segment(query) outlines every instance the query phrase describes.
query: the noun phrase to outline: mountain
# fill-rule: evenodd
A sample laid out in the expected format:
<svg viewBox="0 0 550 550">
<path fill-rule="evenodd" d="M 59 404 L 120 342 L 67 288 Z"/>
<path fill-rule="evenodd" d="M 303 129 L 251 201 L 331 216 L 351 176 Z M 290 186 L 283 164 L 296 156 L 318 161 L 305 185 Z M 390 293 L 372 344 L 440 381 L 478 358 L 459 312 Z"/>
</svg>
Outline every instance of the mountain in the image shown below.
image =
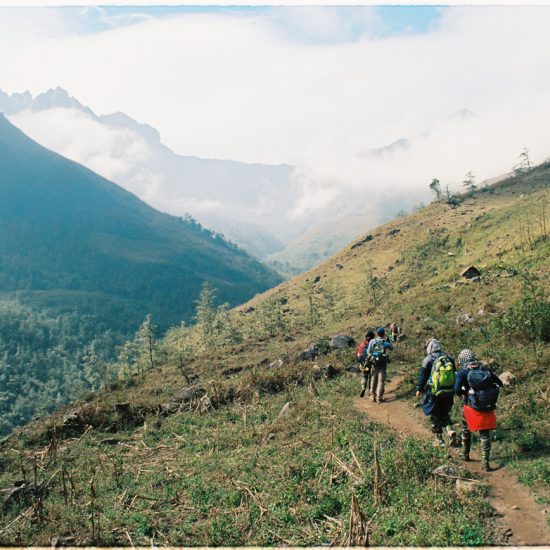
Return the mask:
<svg viewBox="0 0 550 550">
<path fill-rule="evenodd" d="M 0 486 L 5 496 L 0 523 L 0 544 L 45 546 L 50 544 L 136 546 L 159 541 L 168 546 L 339 546 L 463 546 L 549 544 L 545 509 L 533 500 L 547 504 L 550 415 L 548 404 L 548 366 L 550 358 L 550 243 L 548 215 L 550 163 L 471 193 L 455 196 L 451 202 L 434 203 L 369 231 L 314 269 L 260 295 L 225 315 L 214 314 L 220 332 L 210 340 L 203 339 L 213 320 L 208 314 L 196 327 L 173 327 L 155 350 L 155 364 L 142 373 L 139 358 L 123 377 L 111 364 L 111 379 L 104 391 L 20 429 L 1 446 Z M 498 472 L 481 473 L 477 453 L 471 463 L 464 463 L 451 447 L 434 447 L 424 414 L 415 407 L 415 386 L 427 339 L 436 336 L 453 356 L 467 346 L 507 381 L 498 399 L 498 428 L 492 435 L 492 460 Z M 355 348 L 369 326 L 387 325 L 396 319 L 406 335 L 392 354 L 388 369 L 391 391 L 385 403 L 373 404 L 359 398 L 361 378 L 355 363 Z M 460 275 L 471 264 L 482 273 L 470 280 Z M 451 419 L 460 426 L 461 407 L 456 401 Z M 30 520 L 32 511 L 44 520 Z"/>
<path fill-rule="evenodd" d="M 45 149 L 29 139 L 4 118 L 0 116 L 0 247 L 1 255 L 0 284 L 4 292 L 17 292 L 34 300 L 44 299 L 60 308 L 82 307 L 88 310 L 98 308 L 91 303 L 97 300 L 109 305 L 102 315 L 107 325 L 122 331 L 134 326 L 148 313 L 152 313 L 162 327 L 191 318 L 202 284 L 207 281 L 217 288 L 219 300 L 237 304 L 281 280 L 276 274 L 218 235 L 206 230 L 194 220 L 174 217 L 155 210 L 127 191 L 81 166 Z M 117 315 L 112 315 L 111 307 L 117 309 Z"/>
<path fill-rule="evenodd" d="M 288 204 L 294 202 L 299 192 L 292 181 L 294 167 L 285 165 L 250 164 L 226 160 L 205 159 L 177 154 L 161 143 L 161 138 L 157 130 L 147 124 L 140 123 L 122 112 L 98 116 L 60 87 L 34 97 L 29 92 L 9 95 L 0 90 L 0 108 L 13 123 L 43 145 L 90 168 L 134 193 L 154 207 L 177 216 L 190 214 L 204 224 L 255 254 L 266 250 L 266 255 L 279 249 L 278 241 L 288 242 L 299 232 L 301 227 L 291 228 L 288 223 Z"/>
<path fill-rule="evenodd" d="M 263 261 L 277 254 L 275 266 L 281 266 L 293 273 L 307 269 L 336 252 L 341 244 L 394 214 L 393 202 L 380 202 L 377 207 L 381 214 L 374 219 L 370 218 L 371 204 L 358 214 L 357 207 L 367 193 L 371 202 L 377 198 L 376 177 L 368 177 L 369 170 L 359 169 L 366 174 L 363 189 L 340 193 L 339 184 L 330 181 L 322 183 L 335 198 L 319 205 L 316 179 L 295 166 L 285 165 L 250 164 L 227 160 L 208 159 L 178 154 L 163 144 L 159 132 L 150 125 L 141 123 L 121 112 L 98 116 L 60 87 L 34 97 L 29 92 L 9 95 L 0 91 L 0 111 L 4 111 L 12 123 L 43 145 L 90 168 L 134 193 L 147 203 L 163 211 L 180 216 L 189 213 L 203 225 L 223 235 Z M 342 219 L 347 215 L 363 214 L 363 223 L 355 227 Z M 320 237 L 305 244 L 312 231 Z M 334 244 L 329 247 L 322 237 L 326 229 L 326 240 Z M 343 237 L 334 241 L 334 231 Z"/>
</svg>

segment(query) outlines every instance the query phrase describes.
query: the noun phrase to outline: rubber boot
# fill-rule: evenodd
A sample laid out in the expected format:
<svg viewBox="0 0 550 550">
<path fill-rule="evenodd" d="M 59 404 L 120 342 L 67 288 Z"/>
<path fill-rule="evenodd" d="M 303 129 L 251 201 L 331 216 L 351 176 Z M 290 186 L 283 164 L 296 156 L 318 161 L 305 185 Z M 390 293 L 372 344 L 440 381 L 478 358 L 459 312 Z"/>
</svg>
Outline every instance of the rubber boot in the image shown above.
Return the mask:
<svg viewBox="0 0 550 550">
<path fill-rule="evenodd" d="M 462 456 L 464 461 L 469 461 L 470 459 L 471 441 L 471 432 L 467 431 L 462 431 L 461 437 L 462 443 Z"/>
<path fill-rule="evenodd" d="M 487 431 L 480 431 L 480 444 L 482 459 L 482 470 L 489 472 L 493 470 L 489 463 L 490 459 L 491 443 L 490 437 L 490 433 L 487 429 Z"/>
</svg>

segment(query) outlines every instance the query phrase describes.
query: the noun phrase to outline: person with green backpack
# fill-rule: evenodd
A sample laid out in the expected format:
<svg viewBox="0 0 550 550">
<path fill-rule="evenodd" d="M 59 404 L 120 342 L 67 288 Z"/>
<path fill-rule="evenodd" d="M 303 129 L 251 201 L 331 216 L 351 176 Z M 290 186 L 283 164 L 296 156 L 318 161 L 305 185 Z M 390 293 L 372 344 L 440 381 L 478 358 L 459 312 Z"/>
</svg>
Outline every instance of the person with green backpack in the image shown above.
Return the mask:
<svg viewBox="0 0 550 550">
<path fill-rule="evenodd" d="M 471 431 L 479 431 L 482 460 L 482 469 L 488 472 L 493 470 L 489 463 L 491 447 L 491 431 L 496 429 L 496 415 L 495 411 L 499 394 L 499 389 L 503 384 L 499 377 L 486 366 L 478 361 L 474 353 L 469 349 L 464 349 L 458 354 L 458 359 L 461 369 L 457 374 L 454 391 L 463 400 L 462 434 L 463 458 L 466 462 L 470 460 L 471 438 Z"/>
<path fill-rule="evenodd" d="M 422 408 L 425 415 L 429 417 L 435 437 L 435 446 L 445 446 L 443 435 L 443 428 L 445 428 L 449 439 L 449 444 L 454 447 L 459 446 L 459 442 L 450 417 L 455 393 L 454 389 L 456 378 L 456 368 L 454 358 L 442 350 L 440 342 L 432 337 L 427 343 L 427 354 L 422 363 L 416 388 L 416 395 L 417 399 L 424 393 L 424 399 L 422 403 Z"/>
</svg>

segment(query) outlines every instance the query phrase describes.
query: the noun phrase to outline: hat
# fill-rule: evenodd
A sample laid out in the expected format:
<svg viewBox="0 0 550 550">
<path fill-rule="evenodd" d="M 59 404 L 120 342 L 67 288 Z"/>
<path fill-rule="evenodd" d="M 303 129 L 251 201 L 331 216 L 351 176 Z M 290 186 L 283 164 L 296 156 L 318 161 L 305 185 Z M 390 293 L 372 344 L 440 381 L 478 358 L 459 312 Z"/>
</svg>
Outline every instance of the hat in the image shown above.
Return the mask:
<svg viewBox="0 0 550 550">
<path fill-rule="evenodd" d="M 476 358 L 474 352 L 469 349 L 463 349 L 459 354 L 457 359 L 459 363 L 462 367 L 466 367 L 470 364 L 475 362 Z"/>
<path fill-rule="evenodd" d="M 440 343 L 437 339 L 433 338 L 428 341 L 426 350 L 428 355 L 432 355 L 431 354 L 436 352 L 441 351 L 441 347 Z"/>
<path fill-rule="evenodd" d="M 381 337 L 385 335 L 385 331 L 384 327 L 378 327 L 376 330 L 376 334 Z"/>
</svg>

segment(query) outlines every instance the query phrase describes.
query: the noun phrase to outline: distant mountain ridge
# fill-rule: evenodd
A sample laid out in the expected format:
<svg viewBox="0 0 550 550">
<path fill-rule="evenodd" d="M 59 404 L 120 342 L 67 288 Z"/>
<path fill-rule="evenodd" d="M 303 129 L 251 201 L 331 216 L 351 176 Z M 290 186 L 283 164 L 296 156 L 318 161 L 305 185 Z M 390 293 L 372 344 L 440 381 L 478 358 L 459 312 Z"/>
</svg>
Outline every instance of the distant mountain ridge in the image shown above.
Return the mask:
<svg viewBox="0 0 550 550">
<path fill-rule="evenodd" d="M 132 329 L 148 312 L 163 320 L 163 326 L 191 319 L 202 283 L 209 282 L 218 289 L 219 300 L 235 305 L 278 283 L 280 276 L 219 236 L 205 229 L 192 218 L 179 218 L 158 212 L 124 189 L 89 170 L 46 149 L 31 140 L 0 115 L 0 284 L 4 292 L 22 291 L 36 300 L 45 295 L 50 306 L 66 308 L 69 301 L 87 310 L 98 310 L 97 304 L 92 307 L 87 298 L 91 293 L 106 306 L 104 321 L 117 330 Z M 51 298 L 54 291 L 60 293 L 58 299 Z"/>
</svg>

